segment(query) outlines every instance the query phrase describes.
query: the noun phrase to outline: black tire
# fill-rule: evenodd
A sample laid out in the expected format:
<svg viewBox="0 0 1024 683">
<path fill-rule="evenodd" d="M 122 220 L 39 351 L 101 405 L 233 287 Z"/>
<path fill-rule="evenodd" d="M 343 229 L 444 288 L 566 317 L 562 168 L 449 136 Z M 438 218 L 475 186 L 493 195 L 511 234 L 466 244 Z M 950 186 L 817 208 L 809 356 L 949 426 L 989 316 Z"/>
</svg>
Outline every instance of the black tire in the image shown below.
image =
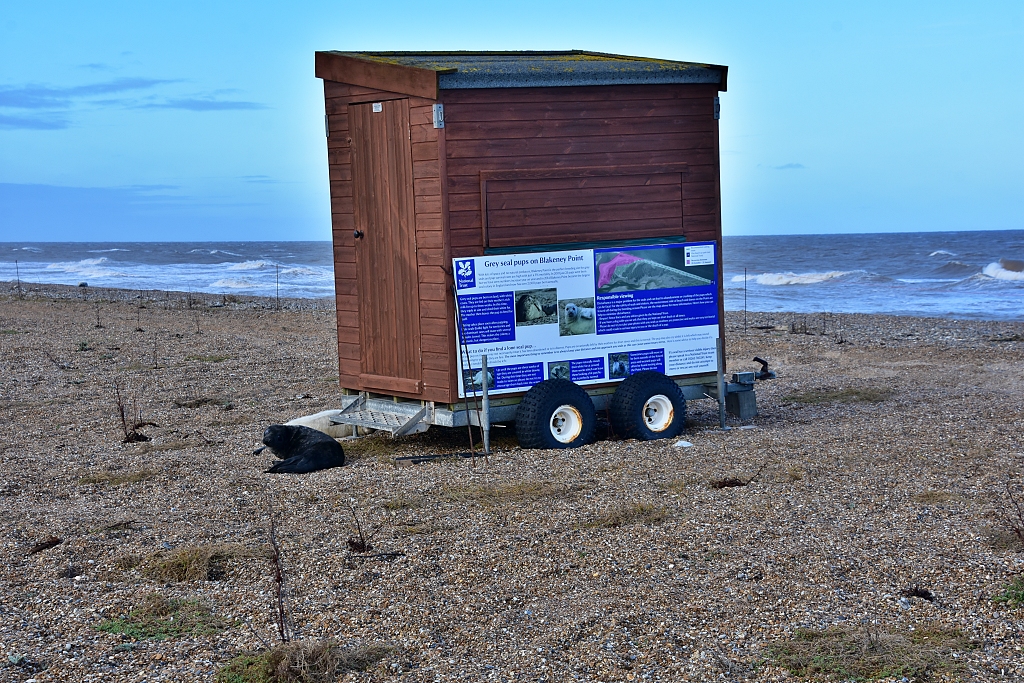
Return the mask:
<svg viewBox="0 0 1024 683">
<path fill-rule="evenodd" d="M 612 398 L 610 406 L 610 419 L 614 432 L 622 438 L 644 440 L 652 440 L 677 437 L 684 429 L 686 417 L 685 399 L 679 386 L 664 374 L 653 371 L 643 371 L 630 376 L 620 384 Z M 652 399 L 651 415 L 645 414 L 645 408 Z M 658 410 L 660 403 L 662 409 L 660 420 Z"/>
<path fill-rule="evenodd" d="M 517 409 L 516 416 L 516 432 L 521 448 L 554 449 L 574 448 L 585 444 L 592 440 L 596 425 L 596 413 L 592 400 L 582 388 L 570 381 L 562 379 L 548 379 L 534 386 L 524 396 Z M 556 434 L 563 424 L 568 431 L 560 436 Z M 557 427 L 555 421 L 560 412 L 563 416 Z M 578 419 L 578 425 L 572 424 Z"/>
</svg>

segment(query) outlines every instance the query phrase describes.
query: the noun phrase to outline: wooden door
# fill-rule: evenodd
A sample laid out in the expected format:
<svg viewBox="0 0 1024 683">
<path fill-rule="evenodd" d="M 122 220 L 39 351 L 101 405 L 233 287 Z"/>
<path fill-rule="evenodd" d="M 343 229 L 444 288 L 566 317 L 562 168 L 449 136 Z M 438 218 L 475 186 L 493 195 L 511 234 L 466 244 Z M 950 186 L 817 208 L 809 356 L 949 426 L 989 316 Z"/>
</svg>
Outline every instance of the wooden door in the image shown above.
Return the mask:
<svg viewBox="0 0 1024 683">
<path fill-rule="evenodd" d="M 355 240 L 360 318 L 361 368 L 360 382 L 363 388 L 414 394 L 422 393 L 420 349 L 419 301 L 414 202 L 413 172 L 408 99 L 375 102 L 348 106 L 351 144 L 355 230 L 358 236 Z"/>
</svg>

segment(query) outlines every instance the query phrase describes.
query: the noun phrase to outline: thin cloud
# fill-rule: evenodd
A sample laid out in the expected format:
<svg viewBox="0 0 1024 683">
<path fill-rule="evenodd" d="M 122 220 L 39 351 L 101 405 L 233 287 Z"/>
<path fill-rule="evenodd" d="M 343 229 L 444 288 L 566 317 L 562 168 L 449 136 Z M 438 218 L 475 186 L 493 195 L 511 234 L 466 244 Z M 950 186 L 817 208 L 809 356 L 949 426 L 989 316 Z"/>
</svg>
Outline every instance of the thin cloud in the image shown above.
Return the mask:
<svg viewBox="0 0 1024 683">
<path fill-rule="evenodd" d="M 253 183 L 274 183 L 278 182 L 271 177 L 266 175 L 247 175 L 245 176 L 241 176 L 241 178 L 244 182 Z"/>
<path fill-rule="evenodd" d="M 128 186 L 125 188 L 132 191 L 143 192 L 153 191 L 176 190 L 181 186 L 163 184 L 137 184 Z"/>
<path fill-rule="evenodd" d="M 15 129 L 28 130 L 58 130 L 67 128 L 70 124 L 67 120 L 59 117 L 45 116 L 36 117 L 16 116 L 12 116 L 0 114 L 0 129 L 17 130 Z"/>
<path fill-rule="evenodd" d="M 181 98 L 140 105 L 140 108 L 157 109 L 178 109 L 192 111 L 215 111 L 238 110 L 259 110 L 268 108 L 264 104 L 253 102 L 234 100 L 220 100 L 196 98 Z"/>
<path fill-rule="evenodd" d="M 175 81 L 163 79 L 131 78 L 120 78 L 105 82 L 66 87 L 54 87 L 38 85 L 29 85 L 12 88 L 0 88 L 0 107 L 20 109 L 60 109 L 68 107 L 77 100 L 85 99 L 97 96 L 132 92 L 151 88 Z"/>
<path fill-rule="evenodd" d="M 804 169 L 807 167 L 800 163 L 789 163 L 778 166 L 770 167 L 776 170 L 787 170 Z"/>
</svg>

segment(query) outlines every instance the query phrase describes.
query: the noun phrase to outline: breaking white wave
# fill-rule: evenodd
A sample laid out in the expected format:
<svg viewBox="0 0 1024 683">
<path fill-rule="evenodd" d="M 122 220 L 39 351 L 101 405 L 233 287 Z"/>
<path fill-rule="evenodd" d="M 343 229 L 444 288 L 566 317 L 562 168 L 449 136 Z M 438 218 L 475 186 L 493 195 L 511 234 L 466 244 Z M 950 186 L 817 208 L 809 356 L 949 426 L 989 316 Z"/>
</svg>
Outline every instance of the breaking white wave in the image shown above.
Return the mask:
<svg viewBox="0 0 1024 683">
<path fill-rule="evenodd" d="M 818 284 L 851 274 L 851 271 L 831 271 L 823 273 L 811 273 L 797 274 L 792 272 L 782 273 L 766 273 L 754 276 L 749 276 L 746 278 L 760 285 L 770 286 Z M 732 278 L 732 282 L 743 283 L 744 275 L 739 275 Z"/>
<path fill-rule="evenodd" d="M 250 289 L 256 287 L 256 284 L 248 280 L 243 279 L 223 278 L 225 279 L 220 279 L 210 284 L 209 287 L 214 288 L 245 289 Z"/>
<path fill-rule="evenodd" d="M 289 267 L 291 268 L 280 269 L 280 276 L 299 277 L 305 276 L 308 277 L 324 277 L 327 275 L 322 271 L 315 270 L 311 268 L 301 267 Z"/>
<path fill-rule="evenodd" d="M 955 256 L 958 254 L 945 250 L 936 250 L 929 254 L 930 257 L 941 256 Z"/>
<path fill-rule="evenodd" d="M 994 262 L 987 265 L 982 271 L 983 274 L 989 277 L 1001 280 L 1010 281 L 1015 281 L 1024 282 L 1024 272 L 1005 269 L 998 262 Z"/>
<path fill-rule="evenodd" d="M 99 257 L 97 258 L 85 259 L 75 262 L 58 262 L 47 265 L 47 269 L 73 271 L 73 270 L 82 268 L 96 266 L 109 260 L 105 257 Z"/>
<path fill-rule="evenodd" d="M 33 247 L 22 247 L 20 248 L 13 248 L 12 251 L 26 251 L 33 252 L 37 253 L 42 252 L 42 249 Z"/>
<path fill-rule="evenodd" d="M 105 257 L 98 257 L 100 258 L 86 259 L 75 262 L 61 262 L 48 264 L 45 268 L 46 270 L 59 271 L 83 277 L 90 277 L 94 278 L 107 277 L 127 277 L 126 273 L 121 272 L 101 266 L 109 260 Z"/>
<path fill-rule="evenodd" d="M 130 251 L 129 249 L 117 248 L 112 248 L 110 249 L 90 250 L 86 253 L 100 253 L 121 252 L 126 252 Z"/>
<path fill-rule="evenodd" d="M 262 260 L 258 260 L 256 261 L 246 261 L 234 264 L 228 267 L 227 270 L 236 271 L 259 270 L 272 267 L 275 265 L 270 262 Z"/>
</svg>

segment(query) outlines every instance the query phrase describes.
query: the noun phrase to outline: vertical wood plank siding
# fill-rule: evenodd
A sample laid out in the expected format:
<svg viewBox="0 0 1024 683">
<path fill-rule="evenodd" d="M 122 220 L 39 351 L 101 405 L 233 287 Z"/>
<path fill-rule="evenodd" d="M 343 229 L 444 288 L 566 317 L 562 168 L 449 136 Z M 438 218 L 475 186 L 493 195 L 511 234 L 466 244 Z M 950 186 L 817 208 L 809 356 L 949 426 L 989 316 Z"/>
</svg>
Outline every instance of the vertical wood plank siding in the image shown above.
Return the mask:
<svg viewBox="0 0 1024 683">
<path fill-rule="evenodd" d="M 420 341 L 423 359 L 411 359 L 422 367 L 423 393 L 388 392 L 415 398 L 444 402 L 450 401 L 451 340 L 446 310 L 448 278 L 443 266 L 446 246 L 442 230 L 442 210 L 440 160 L 438 153 L 438 130 L 432 127 L 432 100 L 408 96 L 411 140 L 413 151 L 413 187 L 417 252 L 418 281 L 415 285 L 420 295 Z M 339 382 L 342 387 L 356 390 L 370 389 L 359 384 L 363 352 L 360 343 L 360 316 L 354 240 L 352 232 L 355 228 L 349 126 L 349 105 L 362 103 L 407 98 L 403 95 L 329 81 L 324 81 L 325 103 L 330 135 L 327 140 L 335 263 L 335 277 L 338 325 Z"/>
<path fill-rule="evenodd" d="M 577 241 L 585 234 L 591 239 L 633 239 L 684 234 L 689 241 L 721 239 L 719 191 L 718 123 L 713 117 L 713 102 L 718 93 L 714 85 L 649 85 L 443 91 L 448 201 L 451 249 L 454 257 L 482 255 L 484 248 Z M 557 170 L 614 169 L 630 167 L 630 175 L 610 175 L 582 178 L 558 177 Z M 506 172 L 501 180 L 480 180 L 490 172 Z M 676 175 L 652 167 L 684 166 Z M 549 171 L 546 178 L 530 178 L 530 172 Z M 651 174 L 637 173 L 650 166 Z"/>
</svg>

